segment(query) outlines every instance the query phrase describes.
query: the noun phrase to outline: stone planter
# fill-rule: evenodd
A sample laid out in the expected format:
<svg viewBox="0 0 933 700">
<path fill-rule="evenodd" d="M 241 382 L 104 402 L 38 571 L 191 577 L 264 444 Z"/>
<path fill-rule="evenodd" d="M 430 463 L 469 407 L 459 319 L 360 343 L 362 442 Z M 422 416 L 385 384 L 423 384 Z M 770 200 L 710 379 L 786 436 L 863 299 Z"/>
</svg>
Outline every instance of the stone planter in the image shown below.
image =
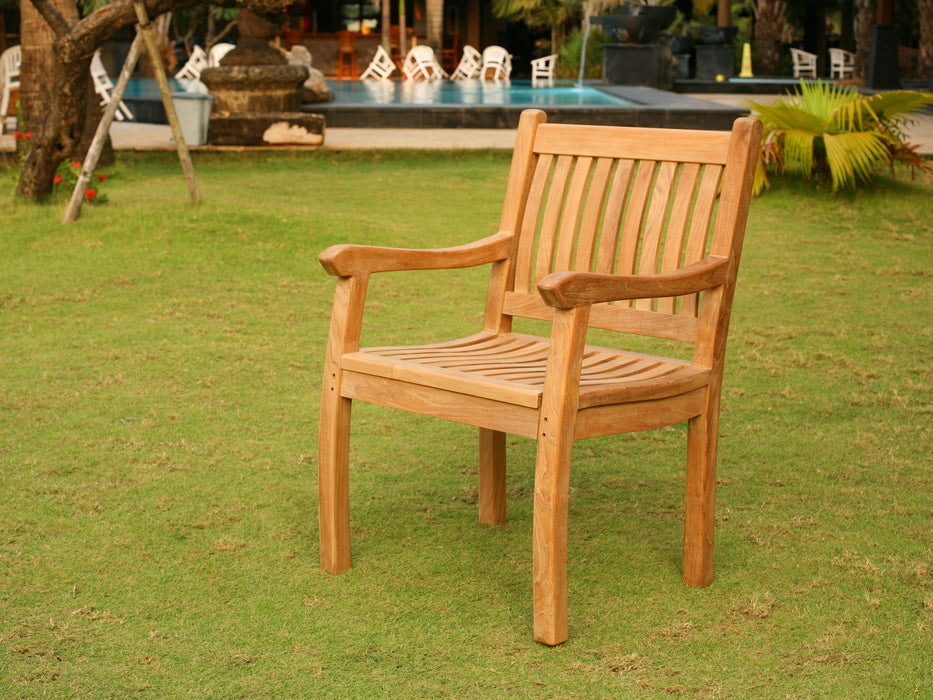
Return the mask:
<svg viewBox="0 0 933 700">
<path fill-rule="evenodd" d="M 666 90 L 673 89 L 673 63 L 669 38 L 662 36 L 658 42 L 651 44 L 605 44 L 603 48 L 603 76 L 607 84 L 645 86 Z"/>
</svg>

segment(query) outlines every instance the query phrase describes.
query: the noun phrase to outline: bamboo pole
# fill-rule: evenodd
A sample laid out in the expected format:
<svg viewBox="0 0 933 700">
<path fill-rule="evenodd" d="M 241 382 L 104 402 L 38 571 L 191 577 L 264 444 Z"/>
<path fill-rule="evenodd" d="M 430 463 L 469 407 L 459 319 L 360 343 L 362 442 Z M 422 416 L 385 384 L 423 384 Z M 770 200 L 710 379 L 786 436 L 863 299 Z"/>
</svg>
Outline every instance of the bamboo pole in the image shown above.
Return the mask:
<svg viewBox="0 0 933 700">
<path fill-rule="evenodd" d="M 94 170 L 95 170 L 109 130 L 121 101 L 131 75 L 135 68 L 141 53 L 143 44 L 142 37 L 138 33 L 132 44 L 113 91 L 111 100 L 106 106 L 84 161 L 82 169 L 63 217 L 62 224 L 76 221 L 79 216 L 87 187 Z"/>
<path fill-rule="evenodd" d="M 153 65 L 156 78 L 171 128 L 192 200 L 192 204 L 197 205 L 201 200 L 198 186 L 189 152 L 184 140 L 172 99 L 165 72 L 146 11 L 142 0 L 134 0 L 134 6 L 139 24 L 138 33 L 142 34 Z"/>
<path fill-rule="evenodd" d="M 139 24 L 137 32 L 112 94 L 99 123 L 71 198 L 61 223 L 72 223 L 79 217 L 87 186 L 96 167 L 107 135 L 132 74 L 135 69 L 144 46 L 150 55 L 160 92 L 176 145 L 193 204 L 199 204 L 201 199 L 192 161 L 181 131 L 165 72 L 142 0 L 133 0 Z"/>
</svg>

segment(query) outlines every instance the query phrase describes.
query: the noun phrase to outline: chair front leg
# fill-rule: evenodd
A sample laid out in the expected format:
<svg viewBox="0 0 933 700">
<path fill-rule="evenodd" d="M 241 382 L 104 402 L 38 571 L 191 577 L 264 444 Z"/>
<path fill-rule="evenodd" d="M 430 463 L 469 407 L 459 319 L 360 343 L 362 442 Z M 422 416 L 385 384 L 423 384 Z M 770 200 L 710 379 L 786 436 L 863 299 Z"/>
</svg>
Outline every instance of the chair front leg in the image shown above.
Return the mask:
<svg viewBox="0 0 933 700">
<path fill-rule="evenodd" d="M 555 312 L 541 408 L 539 412 L 533 520 L 534 635 L 537 641 L 550 645 L 562 644 L 568 637 L 567 594 L 567 531 L 570 466 L 579 396 L 579 384 L 589 311 L 589 306 L 570 309 L 559 309 Z"/>
<path fill-rule="evenodd" d="M 323 568 L 332 573 L 339 573 L 351 567 L 350 529 L 349 522 L 349 441 L 351 401 L 345 398 L 325 395 L 322 405 L 322 417 L 319 441 L 319 509 L 321 564 Z"/>
<path fill-rule="evenodd" d="M 358 349 L 362 314 L 368 277 L 340 277 L 337 286 L 326 355 L 322 391 L 319 439 L 319 512 L 321 564 L 327 571 L 338 573 L 351 567 L 349 511 L 349 438 L 352 401 L 342 396 L 341 387 L 343 372 L 340 362 L 344 354 Z"/>
</svg>

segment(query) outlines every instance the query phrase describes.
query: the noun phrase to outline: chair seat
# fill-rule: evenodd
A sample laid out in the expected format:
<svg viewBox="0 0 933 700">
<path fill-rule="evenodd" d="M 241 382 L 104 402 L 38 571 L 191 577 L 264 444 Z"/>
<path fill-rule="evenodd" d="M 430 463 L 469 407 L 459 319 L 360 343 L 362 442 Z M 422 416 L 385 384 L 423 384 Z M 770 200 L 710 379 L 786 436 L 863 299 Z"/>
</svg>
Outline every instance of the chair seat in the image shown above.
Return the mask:
<svg viewBox="0 0 933 700">
<path fill-rule="evenodd" d="M 536 409 L 540 406 L 544 388 L 545 371 L 550 342 L 547 338 L 514 333 L 500 334 L 481 333 L 448 342 L 427 345 L 369 348 L 342 356 L 342 365 L 347 371 L 393 379 Z M 581 409 L 585 407 L 667 398 L 689 392 L 707 383 L 710 372 L 695 367 L 686 361 L 588 345 L 584 349 L 579 393 Z"/>
</svg>

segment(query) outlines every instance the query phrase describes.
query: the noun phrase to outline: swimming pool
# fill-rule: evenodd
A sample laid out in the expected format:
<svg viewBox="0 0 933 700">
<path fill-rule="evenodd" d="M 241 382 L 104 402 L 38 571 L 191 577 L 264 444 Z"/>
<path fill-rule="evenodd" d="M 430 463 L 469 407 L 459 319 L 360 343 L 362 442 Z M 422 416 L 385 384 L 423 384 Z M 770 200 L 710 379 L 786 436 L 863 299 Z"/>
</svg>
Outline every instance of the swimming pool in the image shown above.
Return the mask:
<svg viewBox="0 0 933 700">
<path fill-rule="evenodd" d="M 394 81 L 327 81 L 335 96 L 331 102 L 304 104 L 301 110 L 323 116 L 327 127 L 372 128 L 516 128 L 521 111 L 529 107 L 542 108 L 553 122 L 711 129 L 728 130 L 743 110 L 648 87 L 606 85 L 578 87 L 568 81 L 553 88 L 531 88 L 530 81 L 517 81 L 500 85 L 475 81 L 459 84 L 443 81 L 434 83 Z M 140 122 L 163 124 L 167 121 L 155 81 L 151 79 L 132 79 L 123 98 Z M 170 80 L 172 91 L 184 88 L 178 81 Z"/>
<path fill-rule="evenodd" d="M 454 82 L 448 81 L 326 81 L 334 97 L 334 102 L 338 104 L 373 105 L 450 105 L 459 106 L 482 105 L 511 105 L 534 106 L 541 108 L 571 105 L 594 106 L 598 105 L 617 106 L 630 106 L 634 104 L 631 100 L 588 86 L 579 87 L 569 81 L 552 87 L 532 87 L 529 81 L 514 81 L 498 84 L 486 81 L 472 80 Z"/>
</svg>

